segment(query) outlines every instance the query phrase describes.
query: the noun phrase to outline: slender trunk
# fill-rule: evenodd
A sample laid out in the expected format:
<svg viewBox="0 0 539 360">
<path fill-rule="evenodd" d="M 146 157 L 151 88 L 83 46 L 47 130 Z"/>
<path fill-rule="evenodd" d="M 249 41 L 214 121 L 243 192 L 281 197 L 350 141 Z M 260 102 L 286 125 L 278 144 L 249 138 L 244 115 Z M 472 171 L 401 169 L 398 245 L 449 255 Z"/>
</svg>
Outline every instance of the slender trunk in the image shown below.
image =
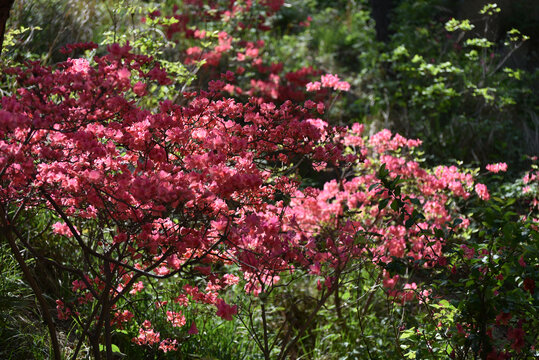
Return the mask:
<svg viewBox="0 0 539 360">
<path fill-rule="evenodd" d="M 104 332 L 106 351 L 106 360 L 113 360 L 112 343 L 111 339 L 112 335 L 112 330 L 110 324 L 110 317 L 111 299 L 109 293 L 107 292 L 103 305 L 103 310 Z M 104 266 L 106 282 L 108 284 L 112 284 L 112 276 L 110 268 L 110 262 L 106 261 Z M 105 287 L 108 288 L 108 286 Z"/>
<path fill-rule="evenodd" d="M 99 311 L 98 307 L 95 307 L 92 313 L 88 319 L 83 329 L 81 336 L 80 336 L 78 341 L 74 352 L 71 358 L 71 360 L 76 360 L 84 340 L 86 337 L 91 338 L 91 334 L 89 332 L 90 327 L 94 319 L 97 315 L 98 309 Z"/>
<path fill-rule="evenodd" d="M 105 345 L 105 359 L 112 360 L 113 356 L 112 351 L 111 337 L 110 316 L 111 302 L 112 276 L 110 272 L 110 261 L 104 261 L 105 275 L 105 286 L 97 306 L 101 305 L 101 310 L 96 324 L 90 340 L 91 341 L 93 350 L 97 360 L 101 360 L 101 355 L 99 350 L 100 346 L 100 339 L 102 331 L 104 331 Z"/>
<path fill-rule="evenodd" d="M 268 329 L 266 315 L 266 310 L 265 305 L 263 302 L 261 305 L 261 309 L 263 325 L 263 346 L 264 346 L 263 350 L 264 356 L 266 360 L 270 359 L 270 355 L 268 339 Z"/>
<path fill-rule="evenodd" d="M 90 343 L 90 346 L 94 355 L 94 360 L 101 360 L 101 357 L 99 343 L 99 332 L 101 331 L 96 330 L 90 334 L 89 339 Z"/>
<path fill-rule="evenodd" d="M 339 284 L 337 283 L 334 294 L 335 309 L 336 311 L 338 322 L 342 330 L 346 333 L 348 333 L 348 328 L 347 323 L 343 316 L 342 311 L 342 306 L 341 299 L 339 293 Z"/>
<path fill-rule="evenodd" d="M 49 311 L 49 305 L 45 299 L 41 290 L 36 280 L 33 276 L 25 260 L 21 254 L 13 236 L 12 227 L 6 213 L 0 205 L 0 215 L 1 221 L 0 232 L 9 244 L 13 254 L 21 269 L 26 279 L 33 291 L 37 299 L 42 311 L 42 315 L 43 319 L 47 325 L 51 339 L 51 345 L 55 360 L 61 360 L 61 353 L 54 322 Z"/>
</svg>

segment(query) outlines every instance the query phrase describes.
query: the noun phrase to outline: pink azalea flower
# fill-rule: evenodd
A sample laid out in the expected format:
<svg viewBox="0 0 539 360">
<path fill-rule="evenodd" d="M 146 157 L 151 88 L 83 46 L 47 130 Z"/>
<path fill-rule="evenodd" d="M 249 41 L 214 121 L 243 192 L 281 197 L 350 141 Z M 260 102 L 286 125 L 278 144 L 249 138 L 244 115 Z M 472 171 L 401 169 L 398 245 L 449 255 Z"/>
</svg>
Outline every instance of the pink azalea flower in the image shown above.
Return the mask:
<svg viewBox="0 0 539 360">
<path fill-rule="evenodd" d="M 488 164 L 486 167 L 487 170 L 494 173 L 502 172 L 506 172 L 507 170 L 507 164 L 505 163 L 497 163 L 493 164 Z"/>
<path fill-rule="evenodd" d="M 486 185 L 479 183 L 478 182 L 475 186 L 475 190 L 479 197 L 481 199 L 486 201 L 490 199 L 490 195 L 486 186 Z"/>
</svg>

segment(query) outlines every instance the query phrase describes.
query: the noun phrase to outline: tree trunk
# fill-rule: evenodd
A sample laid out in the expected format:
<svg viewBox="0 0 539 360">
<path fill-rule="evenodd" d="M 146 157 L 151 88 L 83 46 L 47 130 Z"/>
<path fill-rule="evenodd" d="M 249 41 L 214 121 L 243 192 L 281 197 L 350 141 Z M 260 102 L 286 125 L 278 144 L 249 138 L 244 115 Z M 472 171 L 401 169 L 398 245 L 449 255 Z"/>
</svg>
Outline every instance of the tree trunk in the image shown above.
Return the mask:
<svg viewBox="0 0 539 360">
<path fill-rule="evenodd" d="M 371 16 L 375 21 L 376 38 L 379 41 L 387 42 L 389 39 L 389 15 L 393 7 L 393 0 L 370 0 L 371 8 Z"/>
<path fill-rule="evenodd" d="M 9 17 L 9 14 L 12 6 L 14 2 L 14 0 L 0 0 L 0 56 L 2 49 L 3 43 L 6 24 Z"/>
<path fill-rule="evenodd" d="M 51 345 L 53 353 L 53 358 L 56 360 L 61 360 L 61 351 L 56 332 L 56 328 L 52 317 L 49 310 L 49 305 L 44 297 L 42 292 L 37 282 L 26 263 L 14 239 L 10 221 L 7 214 L 4 209 L 0 205 L 0 239 L 3 241 L 7 241 L 15 258 L 19 265 L 23 274 L 35 295 L 41 308 L 43 319 L 47 325 L 51 339 Z"/>
</svg>

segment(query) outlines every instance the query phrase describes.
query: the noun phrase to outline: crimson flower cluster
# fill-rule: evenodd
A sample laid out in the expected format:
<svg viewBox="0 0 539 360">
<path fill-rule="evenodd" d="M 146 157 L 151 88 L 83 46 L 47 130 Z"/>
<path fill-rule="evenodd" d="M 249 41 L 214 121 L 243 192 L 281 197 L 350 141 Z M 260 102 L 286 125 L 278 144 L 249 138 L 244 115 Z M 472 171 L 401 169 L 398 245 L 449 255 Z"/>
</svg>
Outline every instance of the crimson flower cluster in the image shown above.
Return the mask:
<svg viewBox="0 0 539 360">
<path fill-rule="evenodd" d="M 287 205 L 282 199 L 294 197 L 299 185 L 292 164 L 305 158 L 317 163 L 341 164 L 355 160 L 355 155 L 344 155 L 342 143 L 333 141 L 337 133 L 321 120 L 313 110 L 287 101 L 279 105 L 257 101 L 243 103 L 223 96 L 226 81 L 210 81 L 208 90 L 184 94 L 185 107 L 163 100 L 157 109 L 145 109 L 136 104 L 150 85 L 169 85 L 173 82 L 162 67 L 150 57 L 131 53 L 130 45 L 120 46 L 115 44 L 108 47 L 108 54 L 90 59 L 71 59 L 51 67 L 29 62 L 25 67 L 7 69 L 6 74 L 15 77 L 19 87 L 13 95 L 3 97 L 0 113 L 0 202 L 5 209 L 17 209 L 28 212 L 39 211 L 55 219 L 46 232 L 62 237 L 80 250 L 80 269 L 59 265 L 78 276 L 72 289 L 79 298 L 73 303 L 57 302 L 62 318 L 82 316 L 76 309 L 95 302 L 103 308 L 103 314 L 89 319 L 98 334 L 120 298 L 143 289 L 141 278 L 148 277 L 160 279 L 189 271 L 208 277 L 208 285 L 205 291 L 192 287 L 177 295 L 176 301 L 191 300 L 215 305 L 218 315 L 229 321 L 236 310 L 219 297 L 218 292 L 239 280 L 232 275 L 212 272 L 213 263 L 237 264 L 243 272 L 249 290 L 256 291 L 262 284 L 275 282 L 280 272 L 306 260 L 294 233 L 285 227 L 282 215 Z M 136 342 L 147 345 L 158 340 L 159 336 L 148 323 L 143 325 Z M 118 325 L 132 319 L 132 314 L 118 310 L 109 322 Z M 179 311 L 168 315 L 173 326 L 184 326 L 185 320 Z M 17 212 L 8 221 L 16 229 L 21 228 Z M 174 347 L 174 340 L 161 340 L 163 349 Z"/>
</svg>

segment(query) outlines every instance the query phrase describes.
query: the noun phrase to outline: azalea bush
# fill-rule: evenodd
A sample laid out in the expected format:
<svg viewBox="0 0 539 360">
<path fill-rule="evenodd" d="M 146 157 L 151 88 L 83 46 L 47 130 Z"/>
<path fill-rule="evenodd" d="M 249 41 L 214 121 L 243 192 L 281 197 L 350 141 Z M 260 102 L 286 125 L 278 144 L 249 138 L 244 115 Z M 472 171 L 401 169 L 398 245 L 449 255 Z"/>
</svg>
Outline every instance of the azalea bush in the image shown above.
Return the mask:
<svg viewBox="0 0 539 360">
<path fill-rule="evenodd" d="M 368 263 L 354 262 L 349 273 L 342 277 L 341 300 L 337 294 L 333 303 L 333 323 L 326 324 L 335 334 L 330 341 L 347 344 L 347 351 L 354 351 L 353 357 L 381 356 L 389 345 L 401 357 L 412 358 L 421 357 L 434 358 L 480 356 L 492 358 L 533 357 L 536 339 L 532 329 L 538 325 L 523 313 L 538 311 L 535 290 L 537 267 L 527 267 L 526 257 L 537 260 L 537 254 L 530 242 L 537 238 L 536 198 L 530 194 L 535 185 L 520 186 L 517 192 L 523 216 L 514 212 L 516 199 L 495 197 L 489 205 L 490 193 L 485 185 L 474 181 L 478 171 L 444 166 L 429 169 L 424 166 L 416 148 L 421 141 L 409 140 L 385 130 L 367 139 L 360 136 L 364 126 L 356 124 L 345 139 L 345 143 L 363 153 L 367 158 L 355 170 L 356 177 L 327 183 L 312 199 L 306 199 L 296 211 L 322 234 L 346 234 L 346 229 L 356 236 L 371 237 L 361 248 L 361 259 L 369 259 Z M 513 310 L 514 319 L 510 326 L 499 321 L 509 305 Z M 491 164 L 487 168 L 489 172 L 498 173 L 507 171 L 507 164 Z M 523 178 L 527 185 L 534 180 L 533 171 Z M 310 271 L 319 271 L 320 264 L 315 264 Z M 330 344 L 328 352 L 336 347 Z"/>
<path fill-rule="evenodd" d="M 504 177 L 511 164 L 491 163 L 484 170 L 461 163 L 432 166 L 432 157 L 422 151 L 422 139 L 406 138 L 386 128 L 380 131 L 359 122 L 340 127 L 354 87 L 338 75 L 304 64 L 284 64 L 271 49 L 283 28 L 300 35 L 314 19 L 300 11 L 289 13 L 283 1 L 239 2 L 189 1 L 160 9 L 117 5 L 109 9 L 113 28 L 101 36 L 102 46 L 92 42 L 65 44 L 55 56 L 64 60 L 48 64 L 50 57 L 36 61 L 4 60 L 0 113 L 0 222 L 2 237 L 35 297 L 50 338 L 50 357 L 110 359 L 123 354 L 148 358 L 189 358 L 192 354 L 217 357 L 274 359 L 339 357 L 350 358 L 396 357 L 403 358 L 530 358 L 536 356 L 538 295 L 537 206 L 537 165 L 516 181 Z M 10 33 L 9 50 L 28 32 L 28 28 Z M 122 16 L 131 15 L 131 32 L 124 28 Z M 466 23 L 453 21 L 452 31 L 463 28 Z"/>
</svg>

